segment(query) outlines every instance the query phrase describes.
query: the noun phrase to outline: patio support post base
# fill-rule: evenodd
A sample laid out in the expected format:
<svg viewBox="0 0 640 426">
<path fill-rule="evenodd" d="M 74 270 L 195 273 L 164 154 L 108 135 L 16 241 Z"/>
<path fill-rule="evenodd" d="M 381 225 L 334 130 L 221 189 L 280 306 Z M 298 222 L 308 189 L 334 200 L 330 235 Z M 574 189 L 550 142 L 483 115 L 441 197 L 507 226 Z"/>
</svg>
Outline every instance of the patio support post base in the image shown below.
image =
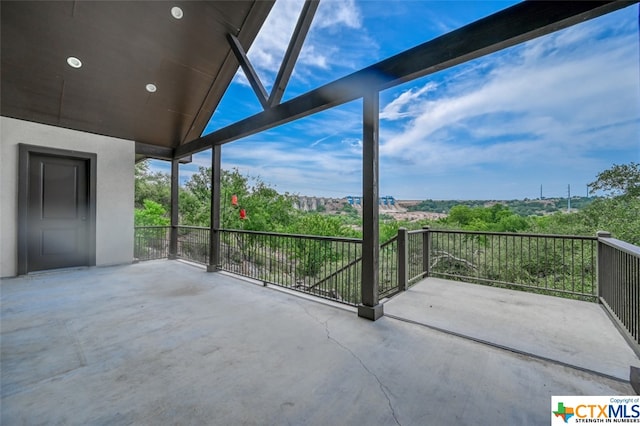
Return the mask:
<svg viewBox="0 0 640 426">
<path fill-rule="evenodd" d="M 383 304 L 378 304 L 374 306 L 361 305 L 358 306 L 358 316 L 364 318 L 374 321 L 380 318 L 384 315 L 383 308 Z"/>
<path fill-rule="evenodd" d="M 207 272 L 217 272 L 219 269 L 217 265 L 207 265 L 206 268 Z"/>
</svg>

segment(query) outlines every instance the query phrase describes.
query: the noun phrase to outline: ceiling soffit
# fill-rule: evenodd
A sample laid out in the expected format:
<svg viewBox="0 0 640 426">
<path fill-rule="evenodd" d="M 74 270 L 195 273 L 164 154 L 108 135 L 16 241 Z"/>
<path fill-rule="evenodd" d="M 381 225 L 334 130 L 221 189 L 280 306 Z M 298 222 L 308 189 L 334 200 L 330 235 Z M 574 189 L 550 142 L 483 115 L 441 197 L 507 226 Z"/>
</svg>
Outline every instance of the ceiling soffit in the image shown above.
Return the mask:
<svg viewBox="0 0 640 426">
<path fill-rule="evenodd" d="M 269 1 L 158 2 L 152 1 L 65 1 L 39 2 L 3 1 L 1 5 L 2 79 L 1 114 L 6 116 L 126 139 L 157 146 L 174 148 L 186 141 L 199 137 L 238 68 L 226 38 L 229 33 L 234 34 L 248 50 L 273 4 Z M 71 56 L 79 58 L 83 65 L 77 70 L 69 66 L 66 59 Z M 183 18 L 175 19 L 171 13 L 171 7 L 178 5 L 183 12 Z M 154 84 L 157 90 L 151 94 L 145 88 L 147 84 Z"/>
</svg>

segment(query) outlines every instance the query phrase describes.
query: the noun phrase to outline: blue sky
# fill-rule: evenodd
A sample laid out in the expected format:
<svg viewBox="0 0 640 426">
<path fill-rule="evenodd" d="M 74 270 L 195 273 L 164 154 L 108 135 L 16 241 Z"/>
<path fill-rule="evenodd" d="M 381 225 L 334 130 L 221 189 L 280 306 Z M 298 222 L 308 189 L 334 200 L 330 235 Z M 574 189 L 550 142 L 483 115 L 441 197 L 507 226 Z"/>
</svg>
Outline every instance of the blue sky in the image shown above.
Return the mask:
<svg viewBox="0 0 640 426">
<path fill-rule="evenodd" d="M 539 197 L 541 184 L 544 197 L 565 196 L 569 184 L 573 195 L 586 195 L 586 184 L 594 180 L 596 174 L 614 164 L 640 160 L 640 63 L 637 4 L 620 11 L 408 83 L 380 93 L 380 194 L 403 199 L 514 199 Z M 283 100 L 296 96 L 514 4 L 516 2 L 322 0 Z M 362 124 L 361 101 L 356 101 L 223 146 L 222 168 L 237 167 L 242 173 L 260 178 L 282 192 L 332 197 L 361 194 Z M 269 93 L 301 8 L 302 1 L 278 0 L 248 55 Z M 261 111 L 261 106 L 240 69 L 204 134 Z M 193 163 L 181 166 L 181 181 L 185 180 L 201 166 L 210 166 L 210 151 L 195 155 Z M 153 168 L 168 171 L 168 165 L 156 162 Z"/>
</svg>

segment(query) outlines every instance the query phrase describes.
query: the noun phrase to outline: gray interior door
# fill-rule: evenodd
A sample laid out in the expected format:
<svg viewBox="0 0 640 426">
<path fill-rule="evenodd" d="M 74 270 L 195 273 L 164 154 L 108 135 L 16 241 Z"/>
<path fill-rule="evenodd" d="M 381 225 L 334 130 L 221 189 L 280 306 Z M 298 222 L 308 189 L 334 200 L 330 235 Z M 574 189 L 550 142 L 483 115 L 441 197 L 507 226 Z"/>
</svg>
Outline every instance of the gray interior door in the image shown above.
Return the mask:
<svg viewBox="0 0 640 426">
<path fill-rule="evenodd" d="M 89 265 L 89 189 L 88 160 L 84 159 L 60 157 L 41 154 L 33 154 L 29 157 L 27 234 L 28 254 L 28 271 L 35 271 L 58 268 Z"/>
</svg>

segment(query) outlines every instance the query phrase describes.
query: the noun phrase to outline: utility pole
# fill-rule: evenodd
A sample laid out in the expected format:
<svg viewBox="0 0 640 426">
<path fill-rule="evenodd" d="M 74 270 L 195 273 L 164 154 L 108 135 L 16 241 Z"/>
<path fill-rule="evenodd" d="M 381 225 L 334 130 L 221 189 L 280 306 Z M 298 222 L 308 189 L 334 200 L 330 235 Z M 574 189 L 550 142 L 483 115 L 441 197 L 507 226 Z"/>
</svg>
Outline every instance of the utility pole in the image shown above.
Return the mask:
<svg viewBox="0 0 640 426">
<path fill-rule="evenodd" d="M 542 184 L 540 186 L 540 200 L 544 199 L 543 198 L 542 185 Z"/>
<path fill-rule="evenodd" d="M 571 199 L 570 184 L 568 184 L 568 208 L 567 212 L 570 213 L 571 209 Z"/>
</svg>

